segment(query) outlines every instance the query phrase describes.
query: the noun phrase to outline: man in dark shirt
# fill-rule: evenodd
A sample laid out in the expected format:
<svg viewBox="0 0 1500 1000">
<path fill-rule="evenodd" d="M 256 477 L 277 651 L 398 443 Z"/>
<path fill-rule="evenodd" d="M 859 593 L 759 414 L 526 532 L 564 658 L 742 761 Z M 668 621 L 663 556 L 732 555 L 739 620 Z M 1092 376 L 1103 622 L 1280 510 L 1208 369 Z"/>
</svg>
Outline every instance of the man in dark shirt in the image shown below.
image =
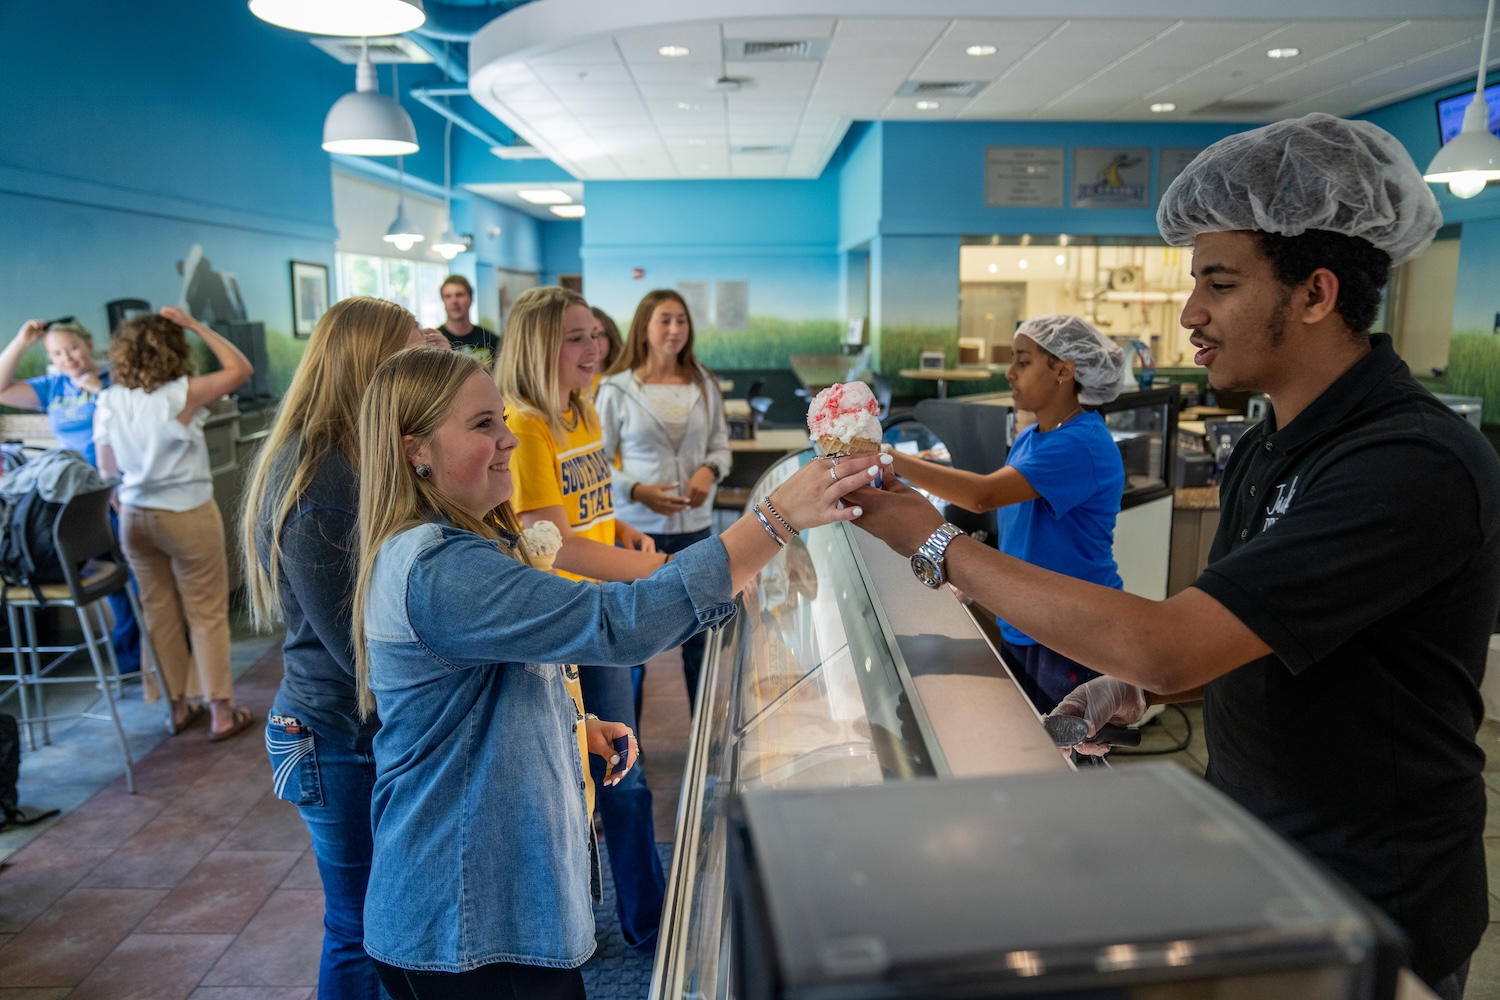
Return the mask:
<svg viewBox="0 0 1500 1000">
<path fill-rule="evenodd" d="M 937 559 L 955 585 L 1041 642 L 1107 675 L 1078 689 L 1057 710 L 1086 717 L 1092 732 L 1105 722 L 1135 722 L 1152 703 L 1202 697 L 1210 762 L 1206 778 L 1384 909 L 1410 938 L 1413 969 L 1445 998 L 1461 997 L 1468 959 L 1486 926 L 1484 754 L 1474 743 L 1483 708 L 1478 689 L 1500 600 L 1500 461 L 1485 439 L 1416 384 L 1386 337 L 1368 335 L 1390 267 L 1420 255 L 1441 223 L 1435 200 L 1400 144 L 1373 125 L 1314 115 L 1228 138 L 1205 151 L 1165 193 L 1158 219 L 1169 244 L 1192 245 L 1195 288 L 1181 315 L 1215 388 L 1265 391 L 1272 413 L 1237 444 L 1221 487 L 1221 522 L 1207 569 L 1191 588 L 1158 603 L 1052 574 L 958 536 Z M 942 518 L 913 492 L 899 488 L 854 494 L 864 512 L 857 523 L 908 555 L 934 539 Z"/>
<path fill-rule="evenodd" d="M 437 329 L 447 338 L 452 349 L 473 356 L 489 369 L 493 368 L 493 363 L 498 354 L 497 338 L 492 332 L 471 322 L 469 316 L 473 301 L 473 291 L 470 282 L 463 275 L 450 275 L 444 281 L 440 290 L 446 313 L 446 322 Z"/>
</svg>

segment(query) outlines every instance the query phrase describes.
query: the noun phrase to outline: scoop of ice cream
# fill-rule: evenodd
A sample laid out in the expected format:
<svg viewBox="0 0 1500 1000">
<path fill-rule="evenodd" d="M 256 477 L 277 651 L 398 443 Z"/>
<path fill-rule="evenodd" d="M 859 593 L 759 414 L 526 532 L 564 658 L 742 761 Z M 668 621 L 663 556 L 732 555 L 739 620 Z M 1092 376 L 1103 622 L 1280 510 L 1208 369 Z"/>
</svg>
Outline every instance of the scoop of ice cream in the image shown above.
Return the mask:
<svg viewBox="0 0 1500 1000">
<path fill-rule="evenodd" d="M 882 437 L 879 415 L 879 406 L 869 386 L 863 382 L 855 381 L 831 386 L 818 393 L 810 403 L 807 420 L 810 434 L 814 439 L 836 439 L 847 443 L 857 438 L 878 443 Z"/>
<path fill-rule="evenodd" d="M 562 536 L 556 525 L 549 520 L 539 520 L 529 527 L 524 529 L 521 534 L 523 543 L 530 554 L 536 557 L 548 557 L 555 556 L 562 546 Z"/>
</svg>

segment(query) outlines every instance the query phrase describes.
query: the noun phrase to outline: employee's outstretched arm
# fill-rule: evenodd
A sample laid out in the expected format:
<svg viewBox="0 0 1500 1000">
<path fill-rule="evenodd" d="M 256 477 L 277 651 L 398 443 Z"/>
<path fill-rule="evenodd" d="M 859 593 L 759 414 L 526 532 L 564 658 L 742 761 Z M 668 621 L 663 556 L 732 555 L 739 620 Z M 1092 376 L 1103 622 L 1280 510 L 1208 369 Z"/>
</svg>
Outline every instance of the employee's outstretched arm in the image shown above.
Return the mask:
<svg viewBox="0 0 1500 1000">
<path fill-rule="evenodd" d="M 1036 641 L 1088 667 L 1144 688 L 1166 701 L 1195 691 L 1208 681 L 1272 651 L 1269 646 L 1222 605 L 1204 592 L 1191 587 L 1164 601 L 1154 601 L 1038 568 L 965 537 L 955 538 L 946 551 L 945 568 L 950 582 Z M 887 490 L 863 489 L 850 496 L 865 512 L 855 524 L 877 536 L 903 555 L 911 555 L 944 520 L 917 492 L 899 485 Z"/>
</svg>

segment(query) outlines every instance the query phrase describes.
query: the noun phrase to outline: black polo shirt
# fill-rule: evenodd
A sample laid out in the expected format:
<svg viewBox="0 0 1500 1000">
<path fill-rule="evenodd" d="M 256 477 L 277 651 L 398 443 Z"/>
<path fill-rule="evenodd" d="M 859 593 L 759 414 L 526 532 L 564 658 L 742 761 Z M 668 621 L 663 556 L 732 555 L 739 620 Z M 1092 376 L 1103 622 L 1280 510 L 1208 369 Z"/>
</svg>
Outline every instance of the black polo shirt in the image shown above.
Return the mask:
<svg viewBox="0 0 1500 1000">
<path fill-rule="evenodd" d="M 1375 335 L 1366 355 L 1281 431 L 1272 416 L 1245 434 L 1232 453 L 1221 488 L 1221 521 L 1206 570 L 1194 585 L 1220 602 L 1273 649 L 1274 654 L 1240 667 L 1208 684 L 1203 698 L 1210 781 L 1286 837 L 1297 843 L 1390 914 L 1412 939 L 1414 971 L 1431 982 L 1456 969 L 1474 950 L 1488 922 L 1483 830 L 1485 819 L 1484 753 L 1474 742 L 1483 711 L 1479 688 L 1500 600 L 1500 461 L 1484 437 L 1417 384 L 1384 335 Z"/>
</svg>

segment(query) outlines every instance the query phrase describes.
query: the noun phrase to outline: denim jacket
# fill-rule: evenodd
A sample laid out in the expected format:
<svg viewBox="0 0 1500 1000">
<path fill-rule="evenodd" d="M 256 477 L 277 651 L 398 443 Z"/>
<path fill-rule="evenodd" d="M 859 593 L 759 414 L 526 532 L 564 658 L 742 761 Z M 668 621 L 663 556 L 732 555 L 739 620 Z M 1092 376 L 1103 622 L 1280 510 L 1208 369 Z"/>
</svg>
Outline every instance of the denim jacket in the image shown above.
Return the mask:
<svg viewBox="0 0 1500 1000">
<path fill-rule="evenodd" d="M 572 969 L 586 961 L 595 948 L 590 889 L 591 835 L 575 732 L 575 708 L 562 680 L 560 663 L 635 665 L 734 614 L 726 552 L 716 537 L 692 546 L 650 577 L 628 585 L 569 581 L 525 566 L 479 535 L 431 522 L 405 531 L 384 543 L 375 563 L 364 616 L 371 684 L 383 724 L 373 741 L 377 773 L 372 804 L 374 855 L 365 906 L 365 946 L 370 955 L 393 966 L 454 973 L 501 961 Z"/>
</svg>

